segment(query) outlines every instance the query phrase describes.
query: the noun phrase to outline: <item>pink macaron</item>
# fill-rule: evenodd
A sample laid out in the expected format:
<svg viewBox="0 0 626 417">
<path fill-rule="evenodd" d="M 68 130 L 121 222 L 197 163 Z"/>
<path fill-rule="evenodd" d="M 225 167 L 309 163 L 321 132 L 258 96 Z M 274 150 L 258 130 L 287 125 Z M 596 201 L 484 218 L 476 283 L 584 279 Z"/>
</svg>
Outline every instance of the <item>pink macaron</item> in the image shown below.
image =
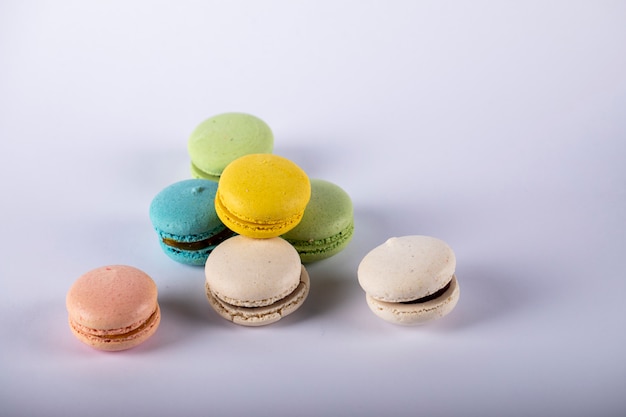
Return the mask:
<svg viewBox="0 0 626 417">
<path fill-rule="evenodd" d="M 108 351 L 117 351 L 132 348 L 142 343 L 154 334 L 160 322 L 160 311 L 157 299 L 157 286 L 150 276 L 135 267 L 120 265 L 111 265 L 102 267 L 89 271 L 77 279 L 67 293 L 66 300 L 70 328 L 75 336 L 84 343 L 96 349 Z"/>
</svg>

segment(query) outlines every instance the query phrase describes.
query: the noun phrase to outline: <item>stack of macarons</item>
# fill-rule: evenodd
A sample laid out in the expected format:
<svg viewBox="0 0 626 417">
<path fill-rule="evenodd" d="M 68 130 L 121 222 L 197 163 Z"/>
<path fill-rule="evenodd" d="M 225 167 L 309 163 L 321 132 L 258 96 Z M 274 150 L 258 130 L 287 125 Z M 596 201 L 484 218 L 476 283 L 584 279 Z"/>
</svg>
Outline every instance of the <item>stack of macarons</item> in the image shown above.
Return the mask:
<svg viewBox="0 0 626 417">
<path fill-rule="evenodd" d="M 288 241 L 297 251 L 303 264 L 326 259 L 342 251 L 352 239 L 354 228 L 353 206 L 349 195 L 337 185 L 325 180 L 308 178 L 307 174 L 290 160 L 273 154 L 274 138 L 273 132 L 265 122 L 257 117 L 246 113 L 222 113 L 209 118 L 200 123 L 189 137 L 187 147 L 191 162 L 191 178 L 169 185 L 154 198 L 150 207 L 150 218 L 164 252 L 171 258 L 184 264 L 203 265 L 214 247 L 228 237 L 237 234 L 254 238 L 281 237 Z"/>
<path fill-rule="evenodd" d="M 348 194 L 336 184 L 320 179 L 311 179 L 295 162 L 273 153 L 274 135 L 268 125 L 256 116 L 244 113 L 222 113 L 200 122 L 189 138 L 187 147 L 190 158 L 192 178 L 169 185 L 154 197 L 150 206 L 150 218 L 164 252 L 175 261 L 185 264 L 205 266 L 207 298 L 218 313 L 236 323 L 256 326 L 273 322 L 295 310 L 307 297 L 310 279 L 303 264 L 321 260 L 337 254 L 347 246 L 353 236 L 354 224 L 352 203 Z M 249 293 L 256 285 L 266 291 L 257 290 L 258 294 Z M 230 291 L 225 290 L 222 281 L 228 282 Z M 277 268 L 288 275 L 281 278 Z"/>
<path fill-rule="evenodd" d="M 277 155 L 265 153 L 241 156 L 229 164 L 221 174 L 215 200 L 215 208 L 218 216 L 227 227 L 239 235 L 222 243 L 210 253 L 205 264 L 206 294 L 210 304 L 221 316 L 241 325 L 257 326 L 272 323 L 296 310 L 304 301 L 308 295 L 310 279 L 295 248 L 279 236 L 295 227 L 301 220 L 311 195 L 310 180 L 304 171 L 292 161 Z"/>
</svg>

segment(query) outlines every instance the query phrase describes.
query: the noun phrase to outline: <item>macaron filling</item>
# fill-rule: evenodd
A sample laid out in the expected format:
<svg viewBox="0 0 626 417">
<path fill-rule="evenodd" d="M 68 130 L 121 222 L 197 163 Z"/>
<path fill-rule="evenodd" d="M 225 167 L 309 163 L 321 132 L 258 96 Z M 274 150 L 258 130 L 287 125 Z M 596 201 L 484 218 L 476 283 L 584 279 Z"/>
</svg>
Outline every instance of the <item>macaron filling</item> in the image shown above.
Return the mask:
<svg viewBox="0 0 626 417">
<path fill-rule="evenodd" d="M 404 301 L 399 302 L 405 304 L 416 304 L 423 303 L 434 300 L 443 296 L 450 288 L 452 284 L 452 278 L 445 286 L 435 292 L 420 298 L 414 300 Z"/>
<path fill-rule="evenodd" d="M 184 251 L 197 251 L 216 246 L 223 241 L 236 234 L 229 229 L 224 227 L 221 231 L 214 231 L 198 235 L 186 236 L 181 236 L 169 234 L 163 232 L 159 232 L 162 243 L 172 248 Z"/>
<path fill-rule="evenodd" d="M 70 323 L 73 329 L 83 335 L 105 339 L 126 339 L 131 337 L 154 325 L 157 319 L 159 310 L 157 307 L 148 318 L 118 329 L 94 329 L 90 327 L 84 326 L 70 317 Z"/>
<path fill-rule="evenodd" d="M 212 292 L 208 285 L 205 285 L 208 294 L 212 295 L 223 307 L 230 309 L 244 309 L 250 312 L 268 310 L 278 310 L 286 307 L 289 303 L 287 302 L 290 298 L 292 302 L 297 300 L 301 297 L 294 297 L 295 295 L 302 294 L 305 287 L 304 281 L 300 281 L 293 291 L 292 291 L 285 296 L 267 304 L 259 304 L 252 307 L 245 306 L 235 300 L 230 300 L 234 302 L 227 302 Z"/>
<path fill-rule="evenodd" d="M 119 343 L 135 339 L 142 336 L 146 333 L 149 333 L 156 328 L 160 321 L 160 310 L 158 306 L 146 320 L 139 321 L 122 328 L 116 329 L 96 329 L 85 326 L 70 317 L 69 322 L 71 328 L 74 332 L 83 337 L 101 343 Z"/>
<path fill-rule="evenodd" d="M 432 295 L 415 300 L 419 302 L 396 302 L 384 301 L 377 299 L 366 293 L 366 300 L 369 307 L 376 315 L 383 319 L 396 324 L 403 325 L 415 325 L 425 323 L 435 319 L 443 317 L 452 311 L 456 305 L 459 299 L 459 287 L 455 276 L 445 288 L 445 291 L 438 296 Z"/>
<path fill-rule="evenodd" d="M 212 290 L 212 293 L 220 300 L 228 304 L 238 307 L 250 308 L 263 307 L 273 304 L 280 301 L 287 297 L 295 291 L 296 291 L 299 285 L 303 285 L 301 281 L 298 281 L 284 292 L 268 298 L 257 300 L 243 300 L 232 297 L 228 297 L 227 295 L 218 293 L 218 292 Z"/>
</svg>

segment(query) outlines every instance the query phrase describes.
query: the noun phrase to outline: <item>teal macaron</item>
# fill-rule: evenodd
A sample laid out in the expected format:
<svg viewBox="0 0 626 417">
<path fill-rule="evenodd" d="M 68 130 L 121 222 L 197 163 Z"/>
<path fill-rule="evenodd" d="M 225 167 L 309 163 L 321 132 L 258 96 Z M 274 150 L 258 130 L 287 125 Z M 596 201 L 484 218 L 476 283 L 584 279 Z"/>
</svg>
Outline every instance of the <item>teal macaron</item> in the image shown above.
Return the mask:
<svg viewBox="0 0 626 417">
<path fill-rule="evenodd" d="M 282 235 L 284 239 L 291 243 L 298 252 L 303 263 L 309 263 L 328 258 L 342 251 L 351 240 L 354 232 L 354 216 L 352 200 L 348 194 L 339 186 L 326 180 L 316 179 L 311 179 L 311 197 L 299 225 Z"/>
<path fill-rule="evenodd" d="M 217 182 L 203 179 L 189 179 L 174 183 L 166 187 L 153 198 L 149 210 L 149 216 L 153 226 L 158 235 L 161 248 L 172 259 L 183 264 L 194 265 L 204 265 L 209 254 L 219 243 L 235 234 L 221 222 L 216 213 L 214 204 L 217 187 Z"/>
<path fill-rule="evenodd" d="M 272 130 L 264 121 L 255 116 L 245 113 L 230 112 L 216 115 L 205 120 L 198 125 L 188 139 L 188 151 L 191 161 L 191 173 L 194 178 L 200 178 L 218 181 L 224 168 L 231 162 L 245 155 L 259 153 L 272 153 L 274 144 L 274 138 Z"/>
</svg>

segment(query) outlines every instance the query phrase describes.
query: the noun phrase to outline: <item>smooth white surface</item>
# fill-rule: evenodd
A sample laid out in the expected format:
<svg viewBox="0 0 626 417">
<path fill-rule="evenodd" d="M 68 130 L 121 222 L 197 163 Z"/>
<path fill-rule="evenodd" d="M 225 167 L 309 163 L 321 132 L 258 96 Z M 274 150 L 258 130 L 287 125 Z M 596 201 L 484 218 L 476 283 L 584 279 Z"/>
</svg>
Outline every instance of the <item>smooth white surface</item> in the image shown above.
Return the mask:
<svg viewBox="0 0 626 417">
<path fill-rule="evenodd" d="M 621 416 L 626 415 L 626 286 L 623 262 L 626 246 L 626 5 L 617 1 L 432 2 L 396 1 L 51 2 L 5 1 L 0 4 L 0 178 L 2 226 L 0 288 L 0 414 L 4 416 L 66 416 L 70 415 L 199 416 Z M 216 316 L 205 299 L 202 269 L 178 265 L 161 253 L 147 216 L 150 199 L 169 183 L 189 177 L 186 138 L 202 119 L 226 111 L 247 111 L 264 119 L 275 130 L 276 153 L 293 159 L 311 175 L 338 183 L 352 196 L 356 211 L 356 234 L 348 250 L 310 268 L 312 293 L 302 309 L 274 325 L 253 329 L 236 326 Z M 440 321 L 421 328 L 395 327 L 373 316 L 356 279 L 357 264 L 368 251 L 393 235 L 424 234 L 443 239 L 456 251 L 461 298 L 455 311 Z M 65 294 L 76 277 L 95 267 L 113 263 L 130 264 L 150 273 L 158 284 L 163 323 L 154 338 L 139 348 L 115 354 L 92 351 L 73 338 L 66 322 Z"/>
</svg>

